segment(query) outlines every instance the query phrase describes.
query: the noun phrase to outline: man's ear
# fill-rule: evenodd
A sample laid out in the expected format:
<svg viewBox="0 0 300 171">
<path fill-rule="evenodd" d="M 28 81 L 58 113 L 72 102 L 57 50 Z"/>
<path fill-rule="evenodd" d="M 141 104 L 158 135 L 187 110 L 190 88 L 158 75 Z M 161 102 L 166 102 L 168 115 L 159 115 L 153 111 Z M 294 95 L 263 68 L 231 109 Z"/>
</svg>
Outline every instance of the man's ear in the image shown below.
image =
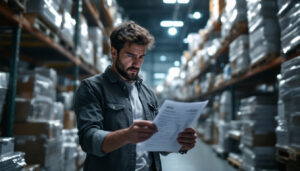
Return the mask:
<svg viewBox="0 0 300 171">
<path fill-rule="evenodd" d="M 118 54 L 117 49 L 116 49 L 113 47 L 111 47 L 111 53 L 113 61 L 117 60 L 116 59 Z"/>
</svg>

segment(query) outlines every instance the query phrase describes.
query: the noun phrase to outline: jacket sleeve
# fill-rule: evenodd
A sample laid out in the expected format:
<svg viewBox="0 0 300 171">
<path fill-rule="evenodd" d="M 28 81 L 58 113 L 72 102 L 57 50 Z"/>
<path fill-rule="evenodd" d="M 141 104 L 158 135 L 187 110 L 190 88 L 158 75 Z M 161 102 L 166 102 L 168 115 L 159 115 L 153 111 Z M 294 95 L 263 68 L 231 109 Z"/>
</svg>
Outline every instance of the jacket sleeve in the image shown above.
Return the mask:
<svg viewBox="0 0 300 171">
<path fill-rule="evenodd" d="M 100 157 L 105 155 L 101 148 L 105 136 L 110 132 L 103 130 L 103 110 L 99 100 L 95 95 L 94 91 L 87 80 L 83 80 L 81 84 L 77 91 L 75 98 L 75 110 L 77 121 L 79 140 L 79 142 L 83 150 L 87 153 L 89 153 Z"/>
</svg>

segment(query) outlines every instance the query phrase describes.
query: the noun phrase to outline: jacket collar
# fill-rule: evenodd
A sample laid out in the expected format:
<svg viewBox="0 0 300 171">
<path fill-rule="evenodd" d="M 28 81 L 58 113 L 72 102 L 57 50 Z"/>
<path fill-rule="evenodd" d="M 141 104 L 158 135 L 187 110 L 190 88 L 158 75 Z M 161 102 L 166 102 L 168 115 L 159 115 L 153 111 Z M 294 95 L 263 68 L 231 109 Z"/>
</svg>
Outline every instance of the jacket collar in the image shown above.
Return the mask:
<svg viewBox="0 0 300 171">
<path fill-rule="evenodd" d="M 115 83 L 119 81 L 121 82 L 125 82 L 118 74 L 111 69 L 111 66 L 108 66 L 105 71 L 104 73 L 110 81 L 111 83 Z M 136 84 L 137 88 L 140 89 L 141 85 L 143 80 L 139 77 L 137 77 Z"/>
</svg>

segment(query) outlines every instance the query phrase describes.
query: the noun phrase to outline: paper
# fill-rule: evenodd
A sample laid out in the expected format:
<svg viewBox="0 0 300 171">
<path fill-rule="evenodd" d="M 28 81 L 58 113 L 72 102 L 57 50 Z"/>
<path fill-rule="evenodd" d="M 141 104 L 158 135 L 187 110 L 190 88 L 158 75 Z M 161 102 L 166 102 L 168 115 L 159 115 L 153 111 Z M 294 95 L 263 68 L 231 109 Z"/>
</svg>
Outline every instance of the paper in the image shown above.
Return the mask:
<svg viewBox="0 0 300 171">
<path fill-rule="evenodd" d="M 178 152 L 181 146 L 177 141 L 178 134 L 186 128 L 191 127 L 192 123 L 198 119 L 205 106 L 207 105 L 208 101 L 187 103 L 185 102 L 178 102 L 166 100 L 160 109 L 158 114 L 153 122 L 154 122 L 158 129 L 158 132 L 154 134 L 151 138 L 139 144 L 138 145 L 138 150 L 145 151 L 152 151 L 173 152 Z"/>
</svg>

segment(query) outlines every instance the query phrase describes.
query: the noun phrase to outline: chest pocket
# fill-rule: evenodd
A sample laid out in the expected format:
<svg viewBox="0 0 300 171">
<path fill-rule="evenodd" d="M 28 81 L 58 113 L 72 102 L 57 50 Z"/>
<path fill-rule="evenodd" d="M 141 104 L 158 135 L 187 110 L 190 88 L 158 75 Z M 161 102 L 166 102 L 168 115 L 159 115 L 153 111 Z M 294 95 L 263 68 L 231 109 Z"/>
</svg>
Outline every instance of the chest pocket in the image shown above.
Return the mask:
<svg viewBox="0 0 300 171">
<path fill-rule="evenodd" d="M 111 104 L 107 104 L 108 109 L 112 110 L 113 111 L 119 111 L 124 109 L 125 107 L 125 105 L 123 104 L 115 104 L 109 103 Z"/>
</svg>

